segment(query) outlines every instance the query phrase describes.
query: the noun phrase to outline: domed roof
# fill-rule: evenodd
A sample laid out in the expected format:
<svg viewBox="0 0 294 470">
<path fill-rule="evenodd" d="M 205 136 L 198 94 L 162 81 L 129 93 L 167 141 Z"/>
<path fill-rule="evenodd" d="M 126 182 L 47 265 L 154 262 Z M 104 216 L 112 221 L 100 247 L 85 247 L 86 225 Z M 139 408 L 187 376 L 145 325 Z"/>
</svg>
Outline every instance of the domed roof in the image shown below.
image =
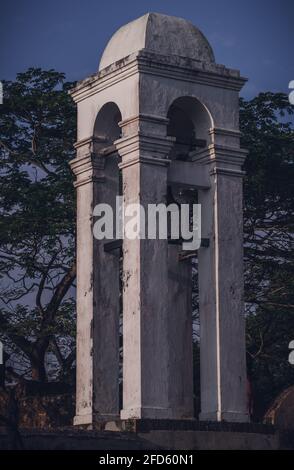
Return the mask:
<svg viewBox="0 0 294 470">
<path fill-rule="evenodd" d="M 148 51 L 164 55 L 175 55 L 205 62 L 215 62 L 213 51 L 210 45 L 205 37 L 198 28 L 188 21 L 184 19 L 156 13 L 148 13 L 143 16 L 123 26 L 112 36 L 105 49 L 102 56 L 99 67 L 99 71 L 134 52 L 144 49 Z"/>
</svg>

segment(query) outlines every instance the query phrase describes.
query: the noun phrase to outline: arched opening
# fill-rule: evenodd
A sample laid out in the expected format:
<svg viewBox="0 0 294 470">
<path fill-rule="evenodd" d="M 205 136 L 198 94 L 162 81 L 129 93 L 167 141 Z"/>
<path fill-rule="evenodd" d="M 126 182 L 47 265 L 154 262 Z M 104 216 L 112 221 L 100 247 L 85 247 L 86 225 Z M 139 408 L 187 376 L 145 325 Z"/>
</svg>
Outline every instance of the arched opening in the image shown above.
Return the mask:
<svg viewBox="0 0 294 470">
<path fill-rule="evenodd" d="M 171 159 L 189 160 L 189 154 L 208 145 L 210 142 L 209 130 L 212 126 L 211 118 L 207 109 L 200 101 L 195 98 L 186 96 L 177 98 L 170 106 L 167 115 L 169 122 L 167 128 L 167 135 L 170 136 L 175 137 L 176 141 L 171 155 Z"/>
<path fill-rule="evenodd" d="M 171 294 L 176 291 L 178 296 L 173 298 L 171 308 L 177 313 L 173 315 L 176 325 L 171 333 L 176 334 L 182 329 L 182 334 L 186 339 L 185 348 L 190 347 L 189 357 L 186 351 L 178 349 L 177 354 L 181 357 L 185 357 L 188 363 L 193 355 L 193 363 L 189 366 L 192 371 L 193 402 L 194 416 L 198 417 L 200 410 L 200 333 L 199 310 L 198 265 L 197 251 L 191 252 L 182 252 L 180 243 L 178 247 L 169 245 L 169 270 L 179 278 L 178 285 L 175 280 L 169 282 Z M 193 162 L 193 156 L 211 143 L 209 131 L 212 126 L 212 119 L 206 107 L 198 100 L 192 97 L 180 97 L 173 102 L 169 108 L 167 115 L 169 122 L 167 128 L 167 135 L 175 138 L 175 143 L 170 156 L 171 160 L 181 161 L 180 165 L 184 166 Z M 168 184 L 168 203 L 189 204 L 192 229 L 192 212 L 193 204 L 198 204 L 198 189 L 195 185 Z M 178 322 L 181 314 L 185 319 L 185 324 Z M 183 399 L 184 407 L 189 406 Z M 180 366 L 176 367 L 181 375 Z"/>
<path fill-rule="evenodd" d="M 113 143 L 121 137 L 121 129 L 118 123 L 123 119 L 119 107 L 113 102 L 108 102 L 102 106 L 97 115 L 93 131 L 94 141 L 94 153 L 99 157 L 104 157 L 104 181 L 101 187 L 101 192 L 100 199 L 103 204 L 110 204 L 113 214 L 113 238 L 102 240 L 103 246 L 101 252 L 104 262 L 104 267 L 105 271 L 101 274 L 108 278 L 107 294 L 103 293 L 107 298 L 105 304 L 105 315 L 108 316 L 108 309 L 115 317 L 112 325 L 111 340 L 116 336 L 118 355 L 117 353 L 118 371 L 117 368 L 118 391 L 117 402 L 119 411 L 122 407 L 122 349 L 123 345 L 122 330 L 122 278 L 123 256 L 122 243 L 118 239 L 116 219 L 118 207 L 118 201 L 117 197 L 122 196 L 122 175 L 118 165 L 120 160 L 118 153 Z M 99 377 L 99 370 L 96 375 Z"/>
<path fill-rule="evenodd" d="M 105 141 L 107 145 L 112 145 L 115 140 L 119 138 L 121 134 L 121 130 L 118 123 L 120 122 L 122 118 L 121 113 L 117 105 L 113 102 L 109 102 L 104 104 L 98 113 L 95 121 L 94 130 L 94 137 Z"/>
</svg>

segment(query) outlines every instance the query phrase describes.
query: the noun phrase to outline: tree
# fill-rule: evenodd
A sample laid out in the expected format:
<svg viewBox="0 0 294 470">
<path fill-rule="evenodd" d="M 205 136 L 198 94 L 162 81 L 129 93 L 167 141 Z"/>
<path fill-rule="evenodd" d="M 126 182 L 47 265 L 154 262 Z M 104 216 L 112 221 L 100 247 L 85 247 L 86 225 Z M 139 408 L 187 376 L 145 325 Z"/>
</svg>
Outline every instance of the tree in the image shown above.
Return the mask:
<svg viewBox="0 0 294 470">
<path fill-rule="evenodd" d="M 240 122 L 242 135 L 242 146 L 250 151 L 245 163 L 244 206 L 245 287 L 248 362 L 250 366 L 254 390 L 255 413 L 257 420 L 261 417 L 270 403 L 280 391 L 294 382 L 294 369 L 288 362 L 288 344 L 294 337 L 294 271 L 293 267 L 294 203 L 294 137 L 293 124 L 290 119 L 294 110 L 285 94 L 268 92 L 259 94 L 256 98 L 248 102 L 241 100 Z"/>
<path fill-rule="evenodd" d="M 1 193 L 0 198 L 0 266 L 2 286 L 0 294 L 0 329 L 2 337 L 9 348 L 15 371 L 19 368 L 36 380 L 60 379 L 70 372 L 75 356 L 74 342 L 75 320 L 73 293 L 75 276 L 74 247 L 75 209 L 73 179 L 68 163 L 74 156 L 73 145 L 76 133 L 75 108 L 67 92 L 71 86 L 62 74 L 51 70 L 30 69 L 24 73 L 18 74 L 16 82 L 4 82 L 4 104 L 0 106 L 1 149 L 0 174 Z M 245 289 L 247 328 L 247 348 L 255 401 L 255 416 L 259 419 L 276 394 L 294 381 L 294 370 L 288 362 L 288 343 L 294 338 L 293 257 L 293 196 L 294 168 L 293 164 L 294 144 L 293 124 L 286 121 L 293 112 L 286 95 L 278 93 L 262 93 L 250 101 L 241 100 L 240 124 L 242 135 L 242 146 L 250 151 L 245 164 L 244 207 Z M 194 316 L 197 322 L 198 295 L 196 287 L 193 298 Z M 197 261 L 193 265 L 194 284 L 197 288 Z M 199 370 L 199 348 L 195 344 L 194 351 Z M 200 387 L 197 381 L 195 391 Z"/>
<path fill-rule="evenodd" d="M 46 381 L 50 375 L 67 373 L 74 361 L 74 302 L 71 289 L 75 279 L 74 245 L 75 241 L 74 229 L 75 223 L 74 195 L 71 172 L 67 162 L 74 157 L 73 145 L 76 133 L 75 110 L 73 103 L 67 92 L 71 85 L 65 81 L 65 75 L 52 70 L 46 71 L 31 68 L 24 73 L 18 74 L 15 82 L 4 82 L 4 103 L 0 107 L 0 184 L 1 188 L 0 203 L 0 253 L 1 291 L 0 324 L 1 336 L 10 352 L 14 367 L 14 372 L 27 373 L 35 380 Z M 48 363 L 48 353 L 51 358 Z"/>
</svg>

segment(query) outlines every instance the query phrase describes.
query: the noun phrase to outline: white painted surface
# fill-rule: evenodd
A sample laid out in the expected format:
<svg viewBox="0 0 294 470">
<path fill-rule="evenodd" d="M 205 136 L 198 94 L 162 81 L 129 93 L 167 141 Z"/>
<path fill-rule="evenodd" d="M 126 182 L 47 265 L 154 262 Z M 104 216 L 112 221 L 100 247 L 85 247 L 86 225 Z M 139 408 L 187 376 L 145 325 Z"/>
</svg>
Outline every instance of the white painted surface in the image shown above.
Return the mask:
<svg viewBox="0 0 294 470">
<path fill-rule="evenodd" d="M 198 28 L 188 21 L 184 19 L 156 13 L 147 13 L 147 14 L 123 26 L 112 36 L 103 53 L 99 66 L 99 71 L 114 63 L 135 52 L 143 49 L 163 55 L 174 55 L 206 62 L 214 62 L 214 57 L 212 49 L 207 40 Z"/>
<path fill-rule="evenodd" d="M 116 267 L 93 242 L 91 211 L 95 201 L 111 197 L 107 189 L 109 182 L 96 181 L 106 173 L 100 167 L 99 147 L 91 145 L 97 113 L 108 102 L 116 102 L 122 117 L 122 137 L 115 142 L 122 161 L 124 196 L 127 202 L 165 202 L 168 177 L 179 182 L 196 181 L 196 185 L 206 187 L 199 191 L 203 217 L 203 237 L 211 239 L 209 248 L 199 248 L 201 337 L 201 419 L 212 420 L 247 421 L 245 393 L 245 334 L 243 300 L 242 209 L 242 178 L 241 167 L 246 154 L 240 149 L 238 93 L 245 81 L 237 71 L 215 64 L 207 40 L 185 20 L 153 14 L 144 16 L 116 33 L 105 50 L 100 66 L 100 72 L 78 84 L 72 95 L 78 106 L 78 139 L 82 143 L 72 164 L 79 183 L 86 178 L 86 182 L 78 187 L 77 244 L 78 275 L 77 280 L 77 412 L 75 423 L 91 424 L 100 417 L 108 418 L 117 414 L 117 314 L 117 286 L 114 275 Z M 124 241 L 124 290 L 123 294 L 124 336 L 124 400 L 121 418 L 191 418 L 191 352 L 188 296 L 189 286 L 180 285 L 183 268 L 176 269 L 176 259 L 168 249 L 166 240 Z M 191 172 L 187 171 L 187 162 L 172 163 L 169 171 L 167 158 L 175 140 L 167 136 L 167 113 L 173 102 L 180 97 L 191 97 L 188 112 L 195 126 L 198 138 L 207 140 L 207 148 L 192 155 Z M 194 178 L 192 169 L 203 167 Z M 173 282 L 168 282 L 168 273 L 173 271 Z M 113 295 L 109 289 L 114 286 Z"/>
</svg>

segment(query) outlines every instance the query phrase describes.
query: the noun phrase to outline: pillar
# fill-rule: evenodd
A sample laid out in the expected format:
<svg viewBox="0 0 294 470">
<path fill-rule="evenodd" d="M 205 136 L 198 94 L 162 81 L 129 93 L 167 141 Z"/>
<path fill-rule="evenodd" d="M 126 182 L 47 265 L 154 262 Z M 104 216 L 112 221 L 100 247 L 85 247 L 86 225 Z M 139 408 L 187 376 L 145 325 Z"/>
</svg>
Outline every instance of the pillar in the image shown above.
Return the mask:
<svg viewBox="0 0 294 470">
<path fill-rule="evenodd" d="M 179 260 L 181 251 L 181 247 L 174 245 L 168 245 L 168 252 L 169 259 L 168 274 L 168 337 L 170 350 L 169 371 L 169 397 L 170 405 L 173 411 L 173 417 L 176 419 L 192 419 L 194 416 L 193 391 L 193 362 L 192 327 L 192 272 L 191 259 Z"/>
<path fill-rule="evenodd" d="M 211 188 L 206 190 L 199 190 L 199 201 L 202 206 L 202 237 L 209 238 L 210 243 L 208 248 L 200 248 L 198 254 L 199 280 L 201 371 L 201 420 L 214 421 L 246 422 L 249 420 L 246 408 L 246 376 L 244 302 L 243 295 L 243 227 L 242 194 L 242 175 L 241 167 L 247 152 L 235 146 L 221 145 L 214 143 L 194 156 L 194 160 L 207 166 L 210 174 Z M 218 131 L 228 139 L 236 137 L 234 132 Z M 215 131 L 211 131 L 213 142 L 219 134 Z"/>
<path fill-rule="evenodd" d="M 98 241 L 93 236 L 93 209 L 98 202 L 108 203 L 115 207 L 115 197 L 118 192 L 118 178 L 114 178 L 118 168 L 113 157 L 99 155 L 99 146 L 105 146 L 105 142 L 95 138 L 90 138 L 76 143 L 77 156 L 71 163 L 71 167 L 76 177 L 77 207 L 77 360 L 76 416 L 73 424 L 93 426 L 96 421 L 114 419 L 119 416 L 119 269 L 119 258 L 104 252 L 104 241 Z"/>
<path fill-rule="evenodd" d="M 145 419 L 143 418 L 160 419 L 172 417 L 169 401 L 169 372 L 168 301 L 168 249 L 167 240 L 138 239 L 132 240 L 125 238 L 123 242 L 123 408 L 121 412 L 121 419 Z M 126 135 L 126 129 L 130 127 L 130 122 L 122 123 L 124 137 L 115 143 L 122 160 L 120 167 L 122 171 L 124 204 L 139 203 L 147 210 L 148 204 L 166 203 L 167 189 L 167 166 L 169 162 L 167 158 L 173 140 L 164 136 L 166 120 L 139 116 L 137 124 L 141 131 L 131 136 Z M 148 136 L 142 132 L 143 125 L 149 126 Z"/>
</svg>

